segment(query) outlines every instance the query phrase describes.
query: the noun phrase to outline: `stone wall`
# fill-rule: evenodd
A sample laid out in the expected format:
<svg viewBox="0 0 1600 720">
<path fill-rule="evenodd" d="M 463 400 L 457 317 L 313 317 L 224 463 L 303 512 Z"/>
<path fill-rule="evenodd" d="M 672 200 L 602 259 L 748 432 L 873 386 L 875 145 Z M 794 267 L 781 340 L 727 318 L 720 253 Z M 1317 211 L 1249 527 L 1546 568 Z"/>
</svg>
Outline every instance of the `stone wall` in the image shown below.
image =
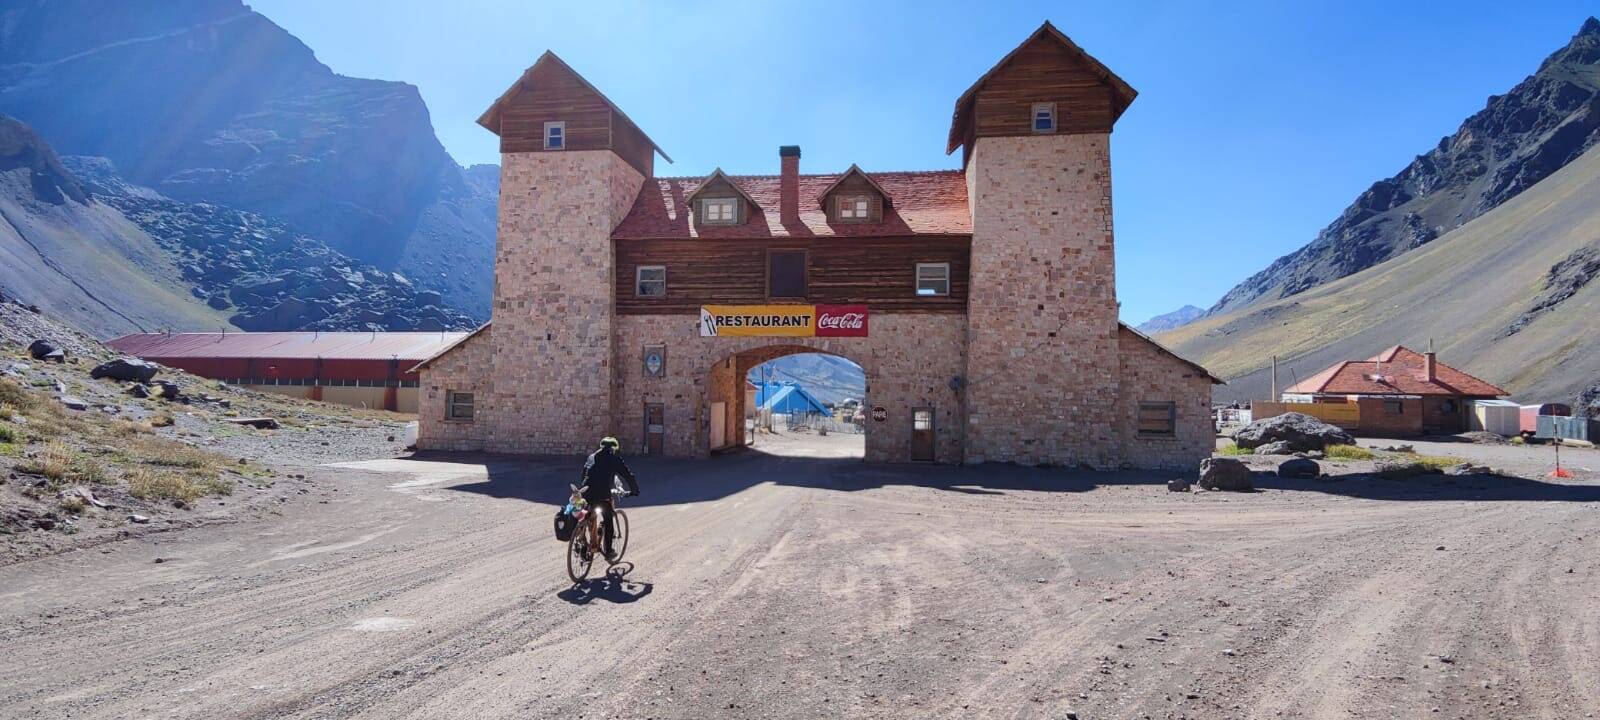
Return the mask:
<svg viewBox="0 0 1600 720">
<path fill-rule="evenodd" d="M 629 447 L 644 447 L 644 404 L 660 402 L 665 406 L 665 453 L 674 456 L 704 457 L 708 451 L 712 369 L 735 355 L 737 367 L 747 370 L 759 362 L 795 352 L 825 352 L 843 357 L 863 367 L 867 378 L 866 406 L 882 405 L 889 413 L 886 423 L 868 422 L 865 457 L 870 461 L 909 461 L 912 408 L 931 407 L 935 409 L 938 462 L 960 462 L 961 397 L 948 383 L 965 370 L 966 321 L 963 316 L 924 314 L 874 314 L 869 338 L 699 337 L 696 315 L 624 316 L 617 317 L 617 436 Z M 666 377 L 645 378 L 642 362 L 643 347 L 653 344 L 666 345 Z"/>
<path fill-rule="evenodd" d="M 418 448 L 427 450 L 474 451 L 483 449 L 488 431 L 494 421 L 489 401 L 493 388 L 490 370 L 494 328 L 490 326 L 481 329 L 425 365 L 419 373 L 418 434 Z M 474 420 L 468 422 L 447 419 L 447 393 L 451 391 L 475 393 Z"/>
<path fill-rule="evenodd" d="M 1204 373 L 1174 356 L 1154 343 L 1125 328 L 1120 331 L 1120 386 L 1123 393 L 1118 399 L 1115 421 L 1122 448 L 1123 466 L 1132 468 L 1194 470 L 1201 459 L 1211 455 L 1215 447 L 1215 432 L 1211 414 L 1211 379 Z M 1141 402 L 1175 402 L 1175 424 L 1173 437 L 1140 436 L 1137 431 L 1138 408 Z"/>
<path fill-rule="evenodd" d="M 610 232 L 619 223 L 642 187 L 643 176 L 610 150 L 503 154 L 493 309 L 494 347 L 491 368 L 497 391 L 487 396 L 488 423 L 484 449 L 496 452 L 536 454 L 580 453 L 592 447 L 595 438 L 612 430 L 614 260 Z"/>
<path fill-rule="evenodd" d="M 1058 464 L 1109 469 L 1121 465 L 1120 443 L 1114 424 L 1119 372 L 1108 134 L 1073 134 L 1024 137 L 985 137 L 975 140 L 967 172 L 973 227 L 966 380 L 968 384 L 967 462 L 1012 461 L 1027 464 Z"/>
</svg>

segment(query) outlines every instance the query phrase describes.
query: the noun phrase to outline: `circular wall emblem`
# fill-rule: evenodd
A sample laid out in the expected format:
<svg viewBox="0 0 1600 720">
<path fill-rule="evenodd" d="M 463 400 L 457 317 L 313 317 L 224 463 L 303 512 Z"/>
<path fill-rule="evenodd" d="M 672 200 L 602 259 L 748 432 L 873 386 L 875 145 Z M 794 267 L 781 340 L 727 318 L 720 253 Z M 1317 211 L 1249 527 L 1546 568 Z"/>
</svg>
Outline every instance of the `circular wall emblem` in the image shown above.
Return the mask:
<svg viewBox="0 0 1600 720">
<path fill-rule="evenodd" d="M 664 364 L 663 358 L 661 352 L 652 351 L 647 354 L 645 360 L 646 371 L 650 375 L 659 375 Z"/>
<path fill-rule="evenodd" d="M 887 409 L 882 406 L 874 406 L 871 411 L 871 417 L 874 422 L 883 422 L 887 420 L 888 414 Z"/>
</svg>

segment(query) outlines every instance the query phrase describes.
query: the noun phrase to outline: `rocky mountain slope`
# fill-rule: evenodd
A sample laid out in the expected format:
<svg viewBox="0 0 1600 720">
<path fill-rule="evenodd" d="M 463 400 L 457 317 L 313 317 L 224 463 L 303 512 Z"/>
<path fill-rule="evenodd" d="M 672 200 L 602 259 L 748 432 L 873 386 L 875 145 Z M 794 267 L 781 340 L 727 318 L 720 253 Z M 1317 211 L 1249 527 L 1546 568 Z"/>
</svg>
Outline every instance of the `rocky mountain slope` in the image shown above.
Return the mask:
<svg viewBox="0 0 1600 720">
<path fill-rule="evenodd" d="M 1192 305 L 1186 305 L 1174 311 L 1155 316 L 1137 326 L 1137 330 L 1146 334 L 1152 334 L 1174 329 L 1192 322 L 1205 314 L 1205 310 Z"/>
<path fill-rule="evenodd" d="M 1467 119 L 1458 130 L 1392 177 L 1375 183 L 1308 245 L 1279 259 L 1231 290 L 1209 310 L 1217 315 L 1287 297 L 1357 272 L 1427 244 L 1491 210 L 1563 167 L 1600 141 L 1600 20 L 1591 17 L 1567 46 L 1552 54 L 1535 73 L 1504 95 L 1490 97 L 1485 109 Z"/>
<path fill-rule="evenodd" d="M 1582 389 L 1600 384 L 1600 216 L 1600 146 L 1494 209 L 1424 246 L 1367 269 L 1289 297 L 1211 315 L 1156 339 L 1230 380 L 1216 392 L 1218 399 L 1265 399 L 1270 393 L 1268 368 L 1272 354 L 1280 357 L 1279 389 L 1341 360 L 1366 358 L 1395 343 L 1423 349 L 1433 339 L 1442 360 L 1508 389 L 1518 401 L 1571 402 Z"/>
<path fill-rule="evenodd" d="M 121 212 L 165 250 L 178 266 L 191 295 L 206 302 L 211 309 L 227 312 L 229 322 L 244 330 L 457 330 L 475 327 L 475 320 L 445 305 L 439 292 L 419 289 L 406 277 L 362 263 L 269 217 L 209 203 L 180 202 L 125 182 L 106 159 L 73 157 L 66 160 L 90 196 Z"/>
<path fill-rule="evenodd" d="M 92 197 L 30 127 L 0 114 L 0 293 L 36 306 L 101 336 L 172 327 L 217 327 L 225 324 L 224 316 L 190 296 L 177 265 L 159 244 L 114 208 Z"/>
<path fill-rule="evenodd" d="M 428 112 L 414 85 L 337 76 L 297 39 L 238 0 L 192 0 L 128 3 L 97 0 L 24 0 L 0 10 L 0 109 L 30 124 L 62 154 L 108 157 L 129 181 L 181 202 L 209 202 L 274 217 L 358 260 L 402 274 L 470 314 L 486 318 L 492 275 L 495 199 L 479 173 L 469 174 L 453 162 L 434 135 Z"/>
</svg>

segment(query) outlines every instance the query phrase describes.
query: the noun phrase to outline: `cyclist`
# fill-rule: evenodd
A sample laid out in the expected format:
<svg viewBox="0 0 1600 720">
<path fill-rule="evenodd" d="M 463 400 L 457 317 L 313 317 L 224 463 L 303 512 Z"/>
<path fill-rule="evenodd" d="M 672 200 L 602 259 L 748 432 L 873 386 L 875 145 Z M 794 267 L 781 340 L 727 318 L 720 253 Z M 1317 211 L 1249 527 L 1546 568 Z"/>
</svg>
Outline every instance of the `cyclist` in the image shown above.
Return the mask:
<svg viewBox="0 0 1600 720">
<path fill-rule="evenodd" d="M 613 531 L 614 509 L 612 500 L 613 486 L 616 478 L 623 478 L 625 495 L 639 496 L 639 489 L 635 477 L 618 453 L 619 443 L 616 438 L 608 436 L 601 439 L 599 448 L 587 458 L 583 471 L 582 494 L 591 506 L 591 511 L 601 511 L 601 528 L 603 539 L 603 551 L 608 560 L 614 559 L 613 544 Z"/>
</svg>

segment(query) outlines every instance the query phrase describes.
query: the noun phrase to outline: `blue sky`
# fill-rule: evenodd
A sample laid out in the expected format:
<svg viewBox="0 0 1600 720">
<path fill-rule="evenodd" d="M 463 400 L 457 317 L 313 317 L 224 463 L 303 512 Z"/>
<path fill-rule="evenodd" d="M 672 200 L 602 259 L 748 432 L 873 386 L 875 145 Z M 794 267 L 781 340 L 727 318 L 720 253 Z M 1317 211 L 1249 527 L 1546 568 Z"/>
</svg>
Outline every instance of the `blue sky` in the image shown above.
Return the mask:
<svg viewBox="0 0 1600 720">
<path fill-rule="evenodd" d="M 1141 92 L 1112 136 L 1118 290 L 1124 319 L 1137 322 L 1188 303 L 1207 307 L 1236 282 L 1309 241 L 1370 183 L 1395 172 L 1532 71 L 1598 10 L 1592 0 L 1526 2 L 1136 2 L 1096 3 L 846 2 L 540 3 L 509 0 L 255 0 L 249 4 L 306 42 L 324 63 L 343 75 L 408 81 L 420 87 L 440 139 L 462 164 L 498 162 L 495 138 L 473 121 L 544 49 L 552 49 L 621 106 L 677 162 L 657 164 L 658 175 L 703 175 L 718 165 L 732 173 L 775 173 L 778 144 L 803 146 L 802 172 L 837 172 L 856 162 L 869 171 L 958 167 L 960 157 L 943 154 L 954 99 L 1047 18 Z"/>
</svg>

